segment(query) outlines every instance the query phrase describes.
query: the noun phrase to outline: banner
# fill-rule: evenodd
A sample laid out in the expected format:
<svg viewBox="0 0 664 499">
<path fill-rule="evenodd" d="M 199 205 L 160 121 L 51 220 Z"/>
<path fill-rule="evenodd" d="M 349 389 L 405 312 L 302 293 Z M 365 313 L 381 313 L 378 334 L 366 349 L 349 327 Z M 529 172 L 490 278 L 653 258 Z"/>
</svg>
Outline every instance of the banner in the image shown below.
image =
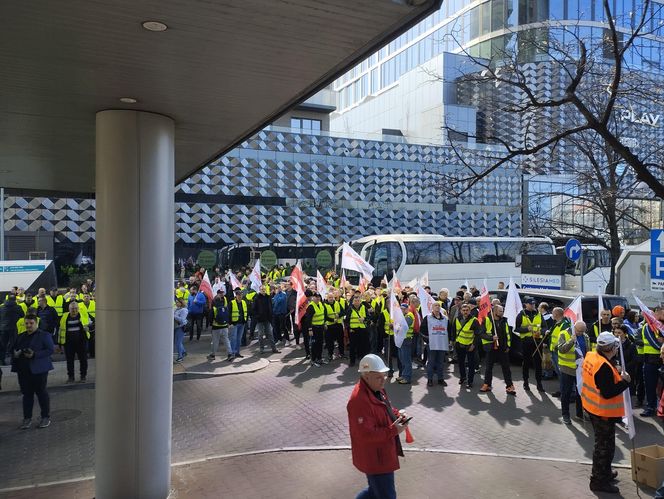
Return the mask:
<svg viewBox="0 0 664 499">
<path fill-rule="evenodd" d="M 365 276 L 371 277 L 375 269 L 350 247 L 347 242 L 342 245 L 342 254 L 341 265 L 342 269 L 354 270 Z"/>
<path fill-rule="evenodd" d="M 523 309 L 520 297 L 512 278 L 511 276 L 508 287 L 508 291 L 505 304 L 504 315 L 510 327 L 515 328 L 516 322 L 516 318 Z"/>
<path fill-rule="evenodd" d="M 486 317 L 490 314 L 491 306 L 491 302 L 488 291 L 485 287 L 485 290 L 481 296 L 479 301 L 478 308 L 478 322 L 484 326 Z"/>
<path fill-rule="evenodd" d="M 393 291 L 390 294 L 390 317 L 393 323 L 395 344 L 397 348 L 400 348 L 406 336 L 408 329 L 408 324 L 401 309 L 399 301 L 396 298 Z"/>
<path fill-rule="evenodd" d="M 564 311 L 564 316 L 570 319 L 573 324 L 579 321 L 583 321 L 582 306 L 582 295 L 579 295 L 574 299 Z"/>
<path fill-rule="evenodd" d="M 308 302 L 305 293 L 305 288 L 302 270 L 299 261 L 293 269 L 290 277 L 293 288 L 296 292 L 295 322 L 299 326 L 308 306 Z"/>
<path fill-rule="evenodd" d="M 654 314 L 637 296 L 633 294 L 633 296 L 641 311 L 650 329 L 653 333 L 660 332 L 664 331 L 664 325 L 656 318 Z"/>
<path fill-rule="evenodd" d="M 203 278 L 200 285 L 200 291 L 204 293 L 210 303 L 212 302 L 213 298 L 213 292 L 211 284 L 209 278 L 207 270 L 206 270 Z"/>
<path fill-rule="evenodd" d="M 417 291 L 417 295 L 420 301 L 421 309 L 423 317 L 425 317 L 431 314 L 433 305 L 435 302 L 434 298 L 425 290 L 423 286 L 418 286 Z"/>
<path fill-rule="evenodd" d="M 340 287 L 342 290 L 346 290 L 345 289 L 348 284 L 348 283 L 345 276 L 345 270 L 342 270 L 342 274 L 340 280 Z"/>
<path fill-rule="evenodd" d="M 232 289 L 235 290 L 236 288 L 240 288 L 241 290 L 242 286 L 241 284 L 238 280 L 233 272 L 229 271 L 229 278 Z"/>
<path fill-rule="evenodd" d="M 257 292 L 259 292 L 262 285 L 261 269 L 260 264 L 260 259 L 257 259 L 256 263 L 249 277 L 250 287 Z"/>
<path fill-rule="evenodd" d="M 327 284 L 325 280 L 318 270 L 317 271 L 316 283 L 318 292 L 321 296 L 323 301 L 324 299 L 325 301 L 327 294 Z"/>
</svg>

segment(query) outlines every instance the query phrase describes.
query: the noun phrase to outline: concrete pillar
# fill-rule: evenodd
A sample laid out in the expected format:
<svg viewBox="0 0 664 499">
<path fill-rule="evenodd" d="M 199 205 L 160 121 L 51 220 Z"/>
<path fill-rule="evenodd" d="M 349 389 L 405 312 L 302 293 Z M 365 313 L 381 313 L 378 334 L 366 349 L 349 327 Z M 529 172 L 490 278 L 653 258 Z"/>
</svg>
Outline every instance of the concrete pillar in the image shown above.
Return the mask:
<svg viewBox="0 0 664 499">
<path fill-rule="evenodd" d="M 152 113 L 123 110 L 108 110 L 96 114 L 96 271 L 98 304 L 96 318 L 96 411 L 95 420 L 96 498 L 167 498 L 170 488 L 170 465 L 172 394 L 174 214 L 174 122 L 170 118 Z"/>
</svg>

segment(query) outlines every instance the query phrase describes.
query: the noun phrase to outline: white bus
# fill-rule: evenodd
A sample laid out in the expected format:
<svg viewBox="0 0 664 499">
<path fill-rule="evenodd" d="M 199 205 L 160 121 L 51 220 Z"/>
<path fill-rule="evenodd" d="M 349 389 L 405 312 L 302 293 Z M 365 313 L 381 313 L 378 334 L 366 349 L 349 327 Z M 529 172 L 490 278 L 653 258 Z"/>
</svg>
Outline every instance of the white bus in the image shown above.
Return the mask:
<svg viewBox="0 0 664 499">
<path fill-rule="evenodd" d="M 606 248 L 596 245 L 582 245 L 582 257 L 575 262 L 567 260 L 564 279 L 564 289 L 577 292 L 597 293 L 598 285 L 604 294 L 611 275 L 611 260 L 610 253 Z M 556 247 L 557 254 L 565 254 L 565 247 Z"/>
<path fill-rule="evenodd" d="M 419 278 L 428 272 L 430 285 L 434 292 L 445 286 L 453 293 L 465 281 L 480 288 L 486 278 L 489 289 L 497 289 L 499 281 L 508 283 L 510 277 L 514 278 L 515 283 L 521 285 L 521 271 L 520 267 L 522 255 L 555 255 L 555 248 L 550 238 L 538 237 L 450 237 L 435 235 L 415 235 L 396 234 L 364 237 L 350 243 L 351 247 L 374 267 L 374 285 L 385 275 L 391 280 L 394 271 L 403 285 L 415 278 Z M 340 247 L 337 251 L 337 269 L 340 264 Z M 347 277 L 357 275 L 346 270 Z"/>
</svg>

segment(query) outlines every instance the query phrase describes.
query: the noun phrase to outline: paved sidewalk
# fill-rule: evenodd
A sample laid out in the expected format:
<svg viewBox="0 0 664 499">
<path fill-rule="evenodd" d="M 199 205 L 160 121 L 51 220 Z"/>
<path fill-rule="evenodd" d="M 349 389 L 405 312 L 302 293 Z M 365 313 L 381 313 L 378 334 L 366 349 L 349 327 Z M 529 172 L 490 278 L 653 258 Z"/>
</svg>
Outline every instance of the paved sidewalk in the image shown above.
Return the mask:
<svg viewBox="0 0 664 499">
<path fill-rule="evenodd" d="M 619 483 L 621 496 L 592 493 L 588 487 L 589 466 L 558 462 L 439 453 L 407 452 L 396 475 L 398 497 L 409 499 L 418 499 L 447 497 L 464 499 L 478 497 L 496 499 L 528 498 L 537 499 L 557 499 L 609 497 L 637 498 L 637 486 L 632 482 L 629 470 L 619 469 Z M 173 467 L 171 499 L 252 499 L 256 498 L 277 499 L 305 498 L 310 499 L 346 499 L 354 497 L 365 485 L 364 476 L 353 467 L 349 450 L 278 452 L 209 460 Z M 0 498 L 23 499 L 89 499 L 94 496 L 94 480 L 0 493 Z M 642 488 L 640 497 L 652 497 L 653 489 Z"/>
<path fill-rule="evenodd" d="M 356 369 L 339 360 L 317 369 L 304 360 L 301 348 L 285 348 L 281 354 L 256 355 L 254 347 L 250 347 L 245 362 L 270 361 L 268 366 L 253 373 L 236 376 L 176 376 L 173 388 L 172 458 L 175 463 L 232 454 L 298 447 L 332 447 L 349 445 L 346 409 L 348 397 L 358 377 Z M 527 394 L 520 390 L 519 370 L 513 369 L 518 392 L 517 397 L 506 396 L 501 378 L 495 378 L 493 394 L 479 394 L 478 385 L 472 391 L 459 386 L 454 375 L 448 377 L 449 386 L 427 388 L 423 370 L 415 369 L 412 385 L 398 385 L 393 382 L 387 388 L 395 407 L 407 409 L 414 418 L 411 424 L 416 441 L 414 447 L 439 451 L 459 451 L 501 456 L 505 458 L 529 457 L 586 463 L 591 460 L 593 437 L 591 424 L 575 420 L 571 426 L 562 425 L 558 400 L 537 392 Z M 19 431 L 20 398 L 16 392 L 0 393 L 0 436 L 4 461 L 23 465 L 0 467 L 0 488 L 74 479 L 94 475 L 94 386 L 83 385 L 75 389 L 56 389 L 51 392 L 53 425 L 45 430 Z M 636 447 L 664 442 L 661 420 L 636 417 Z M 618 429 L 615 464 L 629 465 L 629 441 L 624 430 Z M 549 380 L 544 386 L 552 392 L 557 383 Z M 47 456 L 34 452 L 36 448 L 47 449 Z M 549 465 L 541 464 L 545 474 Z M 288 468 L 288 457 L 282 467 Z"/>
</svg>

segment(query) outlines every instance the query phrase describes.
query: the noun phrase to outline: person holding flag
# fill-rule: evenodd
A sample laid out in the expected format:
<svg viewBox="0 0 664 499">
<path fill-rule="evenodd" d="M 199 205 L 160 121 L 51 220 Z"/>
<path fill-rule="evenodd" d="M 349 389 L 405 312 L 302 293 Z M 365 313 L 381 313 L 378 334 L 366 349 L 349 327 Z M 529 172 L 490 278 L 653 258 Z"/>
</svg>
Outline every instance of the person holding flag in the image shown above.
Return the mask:
<svg viewBox="0 0 664 499">
<path fill-rule="evenodd" d="M 627 372 L 619 373 L 616 367 L 616 357 L 619 351 L 619 341 L 612 333 L 604 332 L 598 336 L 596 350 L 587 352 L 582 367 L 582 382 L 581 397 L 583 401 L 583 406 L 590 415 L 595 437 L 592 466 L 589 488 L 593 491 L 598 492 L 618 493 L 619 489 L 610 482 L 617 477 L 617 472 L 611 469 L 611 464 L 615 451 L 615 424 L 621 421 L 625 414 L 624 399 L 622 394 L 629 386 L 631 379 Z"/>
<path fill-rule="evenodd" d="M 550 331 L 549 338 L 550 336 L 549 348 L 552 358 L 553 367 L 559 379 L 559 391 L 552 393 L 552 397 L 560 397 L 562 392 L 562 377 L 560 373 L 558 357 L 558 342 L 560 333 L 563 329 L 567 329 L 571 327 L 570 319 L 565 314 L 564 308 L 556 307 L 552 310 L 552 317 L 554 324 Z"/>
<path fill-rule="evenodd" d="M 660 357 L 660 350 L 664 341 L 662 334 L 664 330 L 664 307 L 660 306 L 654 308 L 654 315 L 637 297 L 637 302 L 641 308 L 645 320 L 641 329 L 641 337 L 643 344 L 643 375 L 645 383 L 645 390 L 646 408 L 640 415 L 643 417 L 650 417 L 655 416 L 657 407 L 657 384 L 659 377 L 659 369 L 662 364 Z"/>
<path fill-rule="evenodd" d="M 516 395 L 516 391 L 512 381 L 509 359 L 509 351 L 511 344 L 511 330 L 506 318 L 504 316 L 504 311 L 503 307 L 499 305 L 495 305 L 492 310 L 492 315 L 485 318 L 485 332 L 481 336 L 483 347 L 486 352 L 486 362 L 484 383 L 480 390 L 482 392 L 489 392 L 492 388 L 493 370 L 494 364 L 499 363 L 501 367 L 503 376 L 506 386 L 506 393 L 509 395 Z"/>
<path fill-rule="evenodd" d="M 525 300 L 526 308 L 519 313 L 516 319 L 516 325 L 515 330 L 520 334 L 523 358 L 522 368 L 523 376 L 524 390 L 530 392 L 529 381 L 529 373 L 531 365 L 534 364 L 535 374 L 538 392 L 544 392 L 545 390 L 542 384 L 542 350 L 544 341 L 541 336 L 542 332 L 543 319 L 541 315 L 535 307 L 535 301 L 532 297 Z"/>
</svg>

